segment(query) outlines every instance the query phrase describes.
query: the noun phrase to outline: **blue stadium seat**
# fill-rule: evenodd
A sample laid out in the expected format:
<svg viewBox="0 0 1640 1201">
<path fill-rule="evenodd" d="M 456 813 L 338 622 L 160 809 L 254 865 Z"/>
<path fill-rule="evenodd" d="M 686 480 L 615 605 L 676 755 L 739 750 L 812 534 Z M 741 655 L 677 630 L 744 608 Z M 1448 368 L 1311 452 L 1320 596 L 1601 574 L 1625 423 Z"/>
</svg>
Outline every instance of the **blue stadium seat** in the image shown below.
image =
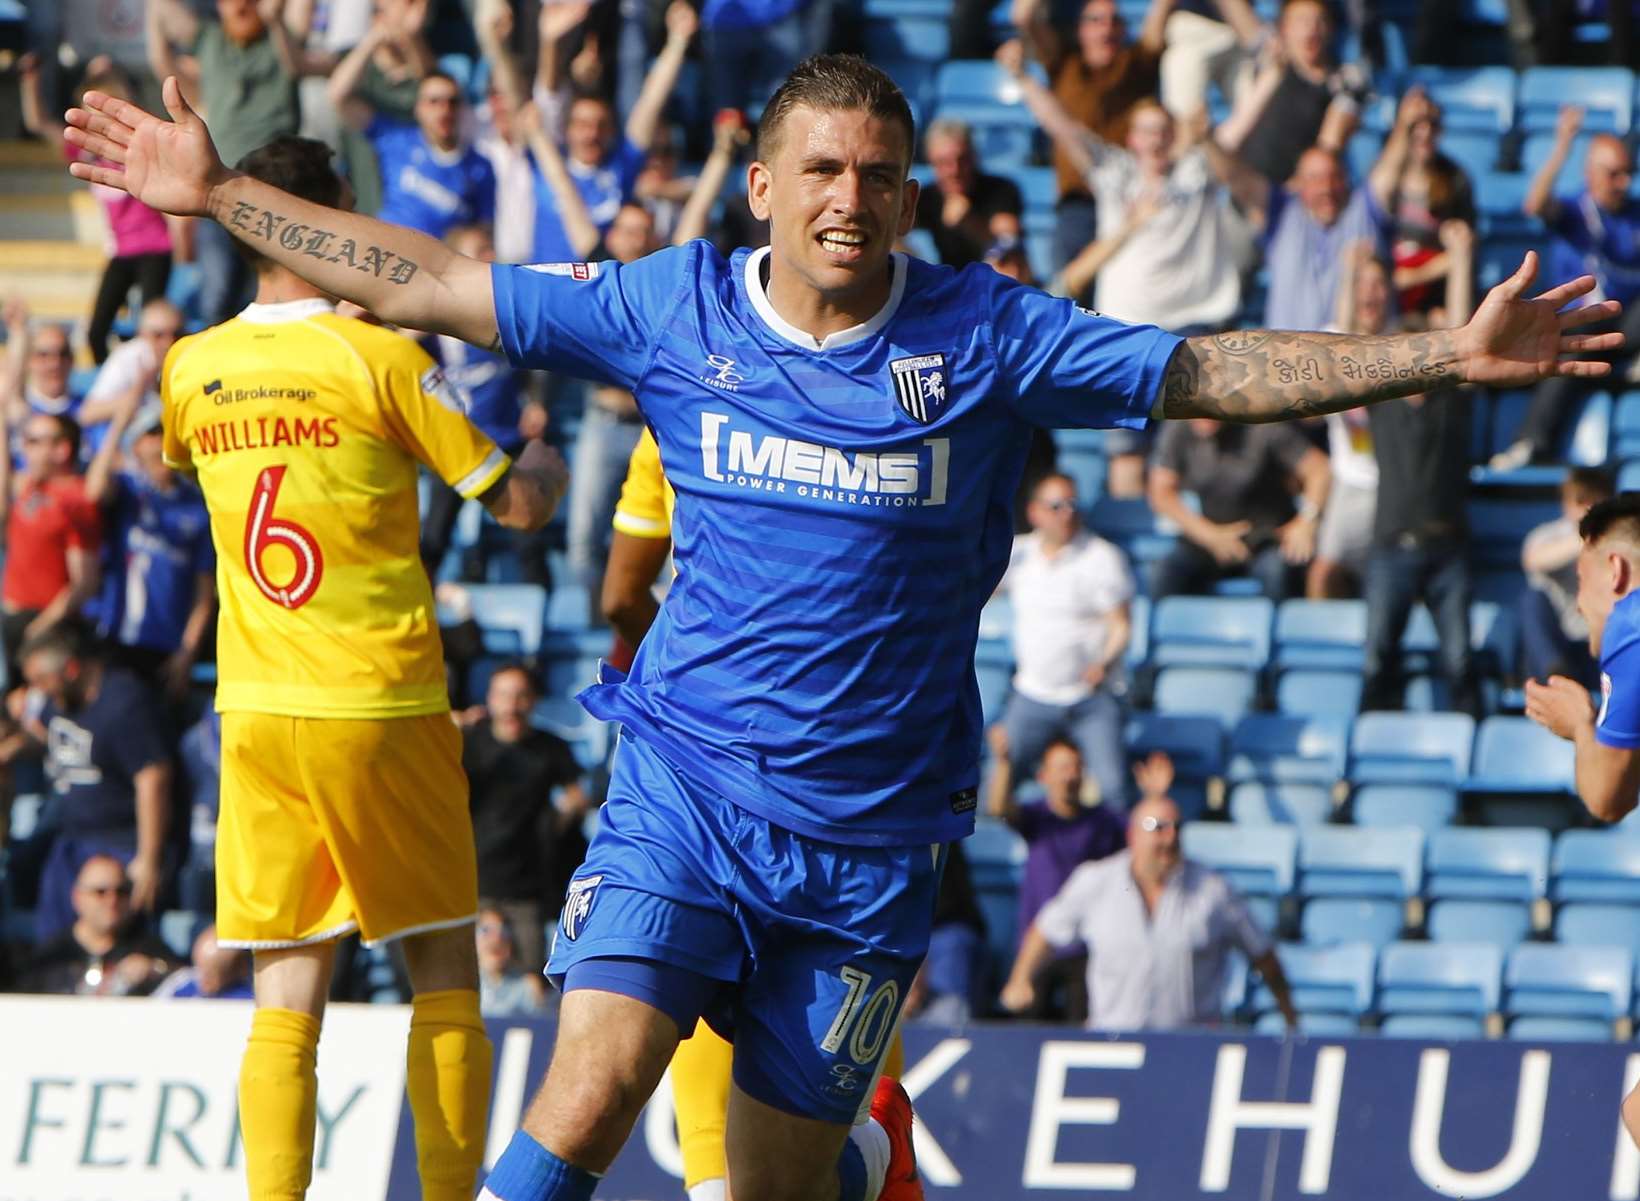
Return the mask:
<svg viewBox="0 0 1640 1201">
<path fill-rule="evenodd" d="M 1306 901 L 1300 919 L 1300 933 L 1305 943 L 1322 944 L 1356 941 L 1364 941 L 1379 949 L 1399 938 L 1403 929 L 1405 913 L 1402 902 L 1378 898 L 1319 897 Z"/>
<path fill-rule="evenodd" d="M 913 257 L 928 263 L 939 264 L 942 260 L 932 233 L 929 229 L 914 228 L 901 237 L 905 248 Z"/>
<path fill-rule="evenodd" d="M 1419 894 L 1423 877 L 1424 834 L 1415 828 L 1359 828 L 1339 826 L 1314 826 L 1301 830 L 1299 848 L 1299 892 L 1305 896 L 1358 896 L 1406 899 Z"/>
<path fill-rule="evenodd" d="M 593 603 L 585 586 L 567 581 L 560 581 L 555 584 L 547 604 L 546 619 L 547 628 L 554 631 L 575 632 L 590 628 L 592 624 Z"/>
<path fill-rule="evenodd" d="M 1010 176 L 1020 189 L 1027 217 L 1033 214 L 1052 214 L 1057 205 L 1058 193 L 1057 175 L 1053 167 L 1023 167 L 1011 172 Z M 1055 442 L 1063 444 L 1064 436 L 1074 431 L 1061 430 L 1055 432 Z"/>
<path fill-rule="evenodd" d="M 1493 234 L 1483 239 L 1478 249 L 1477 282 L 1481 289 L 1488 289 L 1514 273 L 1519 267 L 1527 250 L 1538 249 L 1542 263 L 1542 254 L 1548 243 L 1548 237 L 1537 227 L 1528 225 L 1509 235 Z"/>
<path fill-rule="evenodd" d="M 1011 963 L 1017 940 L 1019 889 L 1027 849 L 1024 840 L 1005 823 L 982 817 L 976 824 L 975 831 L 963 844 L 976 900 L 985 919 L 987 953 L 994 978 L 1000 979 Z"/>
<path fill-rule="evenodd" d="M 1062 447 L 1058 452 L 1055 465 L 1056 470 L 1068 476 L 1074 483 L 1078 505 L 1084 512 L 1088 511 L 1104 492 L 1106 479 L 1107 459 L 1101 451 L 1078 448 Z"/>
<path fill-rule="evenodd" d="M 1606 1042 L 1611 1040 L 1613 1032 L 1611 1023 L 1597 1018 L 1579 1017 L 1525 1016 L 1514 1019 L 1507 1025 L 1507 1037 L 1514 1041 L 1543 1042 Z"/>
<path fill-rule="evenodd" d="M 874 61 L 895 60 L 920 60 L 940 63 L 949 57 L 949 6 L 941 0 L 868 0 L 864 7 L 864 32 L 867 55 Z"/>
<path fill-rule="evenodd" d="M 1443 124 L 1446 130 L 1488 132 L 1497 136 L 1509 132 L 1515 124 L 1515 75 L 1506 67 L 1487 66 L 1475 68 L 1416 68 L 1404 74 L 1399 81 L 1402 89 L 1413 84 L 1421 84 L 1443 111 Z"/>
<path fill-rule="evenodd" d="M 988 169 L 1025 166 L 1029 161 L 1037 133 L 1036 121 L 1024 104 L 1022 91 L 1018 83 L 990 61 L 946 61 L 939 68 L 935 83 L 935 117 L 960 119 L 969 126 L 979 161 Z M 1041 69 L 1031 64 L 1041 79 Z"/>
<path fill-rule="evenodd" d="M 1234 785 L 1230 790 L 1228 804 L 1231 820 L 1238 825 L 1249 826 L 1280 824 L 1301 825 L 1324 824 L 1332 816 L 1333 802 L 1329 789 L 1318 784 L 1295 782 L 1266 783 L 1255 780 L 1248 780 Z"/>
<path fill-rule="evenodd" d="M 1469 775 L 1475 723 L 1468 715 L 1456 713 L 1412 714 L 1373 711 L 1357 718 L 1351 736 L 1349 777 L 1356 784 L 1387 782 L 1457 785 Z"/>
<path fill-rule="evenodd" d="M 1566 945 L 1623 947 L 1640 958 L 1640 906 L 1596 903 L 1573 903 L 1561 906 L 1555 915 L 1554 932 L 1556 941 Z"/>
<path fill-rule="evenodd" d="M 1001 719 L 1009 695 L 1014 669 L 1010 649 L 1007 643 L 982 642 L 977 645 L 974 668 L 979 688 L 983 719 L 988 726 Z"/>
<path fill-rule="evenodd" d="M 1506 901 L 1449 899 L 1432 902 L 1426 917 L 1426 927 L 1431 941 L 1443 943 L 1483 943 L 1496 947 L 1505 955 L 1530 935 L 1531 909 L 1526 903 Z"/>
<path fill-rule="evenodd" d="M 1534 67 L 1522 72 L 1518 95 L 1518 117 L 1521 127 L 1529 133 L 1553 130 L 1561 107 L 1569 103 L 1584 109 L 1582 130 L 1627 135 L 1632 125 L 1635 96 L 1635 76 L 1633 71 L 1623 68 L 1557 67 Z"/>
<path fill-rule="evenodd" d="M 1386 1016 L 1405 1014 L 1454 1014 L 1480 1020 L 1499 1009 L 1504 958 L 1500 949 L 1486 944 L 1398 942 L 1381 949 L 1378 960 L 1378 1010 Z"/>
<path fill-rule="evenodd" d="M 1285 715 L 1253 714 L 1243 718 L 1232 731 L 1227 778 L 1231 783 L 1250 780 L 1307 782 L 1330 787 L 1343 776 L 1346 757 L 1348 726 L 1342 718 L 1328 717 L 1309 718 Z"/>
<path fill-rule="evenodd" d="M 545 592 L 536 585 L 473 584 L 465 586 L 473 607 L 473 618 L 481 630 L 486 652 L 499 655 L 530 656 L 539 651 L 548 614 L 548 604 Z M 453 615 L 441 609 L 440 622 L 454 621 Z"/>
<path fill-rule="evenodd" d="M 971 880 L 976 888 L 1010 887 L 1018 889 L 1028 849 L 1025 840 L 1006 823 L 985 816 L 976 821 L 975 831 L 962 843 L 969 867 Z"/>
<path fill-rule="evenodd" d="M 193 941 L 198 931 L 203 928 L 202 915 L 192 910 L 169 910 L 161 914 L 158 923 L 158 933 L 165 945 L 182 961 L 191 961 Z"/>
<path fill-rule="evenodd" d="M 545 658 L 541 667 L 543 694 L 547 696 L 573 695 L 596 681 L 599 661 L 596 657 L 575 654 Z M 473 671 L 469 671 L 469 682 L 473 677 Z M 474 672 L 479 666 L 475 663 Z"/>
<path fill-rule="evenodd" d="M 1217 597 L 1169 596 L 1157 601 L 1152 623 L 1153 661 L 1162 666 L 1233 667 L 1260 670 L 1269 662 L 1274 611 L 1273 603 L 1262 597 L 1230 598 Z"/>
<path fill-rule="evenodd" d="M 980 642 L 1005 643 L 1012 638 L 1014 630 L 1014 612 L 1011 597 L 1006 593 L 996 593 L 982 607 L 979 629 Z"/>
<path fill-rule="evenodd" d="M 1168 667 L 1159 672 L 1155 683 L 1154 704 L 1157 711 L 1164 714 L 1213 717 L 1227 728 L 1233 727 L 1251 707 L 1256 689 L 1256 677 L 1253 672 L 1236 668 Z"/>
<path fill-rule="evenodd" d="M 590 770 L 603 762 L 610 748 L 612 724 L 599 721 L 591 716 L 571 695 L 546 696 L 537 704 L 531 715 L 532 724 L 569 742 L 576 752 L 577 763 L 585 770 Z"/>
<path fill-rule="evenodd" d="M 1294 943 L 1280 943 L 1275 950 L 1292 990 L 1294 1007 L 1302 1014 L 1325 1013 L 1358 1018 L 1372 1009 L 1376 952 L 1369 942 L 1355 941 L 1322 946 Z M 1251 1007 L 1255 1013 L 1264 1014 L 1276 1009 L 1275 998 L 1268 986 L 1261 981 L 1252 992 Z"/>
<path fill-rule="evenodd" d="M 1329 1038 L 1352 1037 L 1360 1034 L 1359 1019 L 1341 1014 L 1300 1012 L 1297 1030 L 1302 1035 L 1312 1038 Z M 1278 1011 L 1270 1011 L 1262 1014 L 1253 1024 L 1253 1032 L 1257 1034 L 1280 1037 L 1289 1033 L 1284 1015 Z"/>
<path fill-rule="evenodd" d="M 1086 515 L 1090 529 L 1121 547 L 1138 566 L 1149 563 L 1167 554 L 1177 541 L 1177 531 L 1168 523 L 1161 522 L 1144 499 L 1113 498 L 1107 496 L 1101 498 Z"/>
<path fill-rule="evenodd" d="M 1473 181 L 1485 178 L 1496 168 L 1499 158 L 1500 142 L 1498 134 L 1490 130 L 1453 130 L 1443 131 L 1440 140 L 1440 150 L 1464 169 Z"/>
<path fill-rule="evenodd" d="M 1477 735 L 1471 773 L 1462 786 L 1465 791 L 1480 793 L 1575 793 L 1573 774 L 1574 748 L 1570 742 L 1559 738 L 1525 716 L 1498 716 L 1485 718 Z"/>
<path fill-rule="evenodd" d="M 1612 436 L 1611 455 L 1613 459 L 1624 460 L 1640 457 L 1640 390 L 1630 390 L 1620 394 L 1615 402 L 1612 423 Z"/>
<path fill-rule="evenodd" d="M 1366 603 L 1361 600 L 1320 600 L 1290 599 L 1281 603 L 1276 612 L 1272 661 L 1278 669 L 1339 669 L 1360 671 L 1367 626 Z"/>
<path fill-rule="evenodd" d="M 1509 954 L 1505 971 L 1506 998 L 1504 1011 L 1511 1016 L 1573 1016 L 1595 1018 L 1610 1022 L 1628 1014 L 1633 996 L 1634 958 L 1628 950 L 1616 947 L 1571 946 L 1526 942 Z"/>
<path fill-rule="evenodd" d="M 1479 231 L 1484 238 L 1499 235 L 1523 236 L 1539 232 L 1535 220 L 1524 213 L 1523 206 L 1530 179 L 1524 172 L 1492 170 L 1475 175 L 1473 182 L 1479 221 Z"/>
<path fill-rule="evenodd" d="M 1399 1039 L 1445 1041 L 1484 1038 L 1486 1033 L 1485 1022 L 1481 1017 L 1450 1014 L 1403 1013 L 1384 1017 L 1379 1024 L 1379 1035 Z"/>
<path fill-rule="evenodd" d="M 1361 826 L 1410 826 L 1419 828 L 1429 834 L 1452 824 L 1457 814 L 1458 803 L 1455 789 L 1439 785 L 1385 783 L 1364 785 L 1355 790 L 1351 798 L 1351 809 L 1354 823 Z"/>
<path fill-rule="evenodd" d="M 1567 830 L 1556 839 L 1551 861 L 1551 898 L 1558 902 L 1584 901 L 1622 903 L 1640 903 L 1640 834 L 1625 828 L 1613 829 Z"/>
<path fill-rule="evenodd" d="M 1283 826 L 1248 827 L 1196 821 L 1185 824 L 1182 839 L 1183 854 L 1225 875 L 1236 889 L 1244 894 L 1280 897 L 1292 892 L 1298 839 L 1296 828 Z"/>
<path fill-rule="evenodd" d="M 1129 667 L 1137 667 L 1147 662 L 1149 658 L 1151 603 L 1148 597 L 1135 596 L 1130 603 L 1130 615 L 1131 631 L 1125 661 Z"/>
<path fill-rule="evenodd" d="M 1635 459 L 1622 464 L 1618 471 L 1616 484 L 1618 491 L 1630 491 L 1640 489 L 1640 459 Z"/>
<path fill-rule="evenodd" d="M 1425 894 L 1431 898 L 1462 898 L 1527 902 L 1546 895 L 1551 844 L 1548 832 L 1540 829 L 1480 829 L 1452 828 L 1437 831 L 1429 837 L 1426 854 Z"/>
<path fill-rule="evenodd" d="M 1297 669 L 1281 672 L 1276 687 L 1276 708 L 1282 714 L 1328 716 L 1352 720 L 1359 710 L 1362 682 L 1359 670 L 1323 670 Z"/>
</svg>

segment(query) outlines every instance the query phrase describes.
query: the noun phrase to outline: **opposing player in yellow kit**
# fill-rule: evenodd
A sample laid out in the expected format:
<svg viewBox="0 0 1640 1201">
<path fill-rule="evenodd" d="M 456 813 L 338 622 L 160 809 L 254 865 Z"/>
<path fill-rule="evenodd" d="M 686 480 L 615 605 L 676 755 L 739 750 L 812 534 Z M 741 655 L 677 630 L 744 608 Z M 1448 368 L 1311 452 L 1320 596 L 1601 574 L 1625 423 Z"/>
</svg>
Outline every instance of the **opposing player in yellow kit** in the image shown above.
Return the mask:
<svg viewBox="0 0 1640 1201">
<path fill-rule="evenodd" d="M 198 473 L 219 554 L 218 708 L 222 714 L 221 807 L 217 846 L 217 940 L 254 951 L 256 1008 L 240 1076 L 240 1109 L 251 1201 L 294 1201 L 304 1196 L 312 1171 L 318 1035 L 338 936 L 357 930 L 368 945 L 401 938 L 414 992 L 406 1071 L 424 1199 L 471 1201 L 482 1160 L 492 1053 L 479 1015 L 473 922 L 477 911 L 475 855 L 458 733 L 450 718 L 433 597 L 418 555 L 417 464 L 424 463 L 465 497 L 480 499 L 506 527 L 544 525 L 564 491 L 568 472 L 552 451 L 533 441 L 514 463 L 465 417 L 462 403 L 428 356 L 405 336 L 336 313 L 331 300 L 283 268 L 257 256 L 257 301 L 236 318 L 175 344 L 163 372 L 165 455 L 173 467 Z M 321 143 L 283 137 L 246 157 L 240 170 L 303 198 L 338 206 L 344 190 Z M 313 250 L 358 257 L 360 270 L 392 270 L 345 243 Z M 295 225 L 282 238 L 305 237 Z"/>
<path fill-rule="evenodd" d="M 628 660 L 652 624 L 658 609 L 653 589 L 670 553 L 675 497 L 662 469 L 658 445 L 647 429 L 633 450 L 612 524 L 615 530 L 605 571 L 601 602 L 604 615 L 627 648 Z M 688 1201 L 727 1201 L 725 1136 L 732 1078 L 733 1046 L 702 1021 L 676 1048 L 669 1068 Z M 897 1030 L 881 1069 L 888 1078 L 898 1078 L 903 1073 L 903 1044 Z"/>
</svg>

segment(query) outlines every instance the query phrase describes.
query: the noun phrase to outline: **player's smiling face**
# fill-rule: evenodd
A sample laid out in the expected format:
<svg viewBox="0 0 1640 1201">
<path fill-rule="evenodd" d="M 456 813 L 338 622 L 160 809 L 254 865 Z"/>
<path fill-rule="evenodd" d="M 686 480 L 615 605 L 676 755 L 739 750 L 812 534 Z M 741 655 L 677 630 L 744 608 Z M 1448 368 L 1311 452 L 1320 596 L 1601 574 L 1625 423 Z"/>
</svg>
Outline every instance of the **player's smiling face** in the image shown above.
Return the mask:
<svg viewBox="0 0 1640 1201">
<path fill-rule="evenodd" d="M 900 124 L 857 110 L 817 110 L 800 104 L 783 119 L 778 145 L 768 162 L 754 162 L 750 172 L 750 204 L 755 215 L 770 220 L 772 271 L 793 274 L 826 302 L 847 307 L 851 298 L 887 289 L 887 262 L 895 240 L 909 230 L 914 219 L 917 184 L 906 179 L 910 150 Z"/>
</svg>

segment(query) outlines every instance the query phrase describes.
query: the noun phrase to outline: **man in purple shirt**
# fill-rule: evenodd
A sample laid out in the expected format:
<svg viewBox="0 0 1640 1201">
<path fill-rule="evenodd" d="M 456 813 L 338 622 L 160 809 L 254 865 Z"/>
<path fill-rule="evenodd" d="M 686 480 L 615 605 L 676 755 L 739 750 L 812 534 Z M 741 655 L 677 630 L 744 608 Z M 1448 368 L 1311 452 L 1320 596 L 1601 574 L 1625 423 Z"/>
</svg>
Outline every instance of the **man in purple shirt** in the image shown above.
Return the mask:
<svg viewBox="0 0 1640 1201">
<path fill-rule="evenodd" d="M 1085 862 L 1101 859 L 1126 847 L 1125 817 L 1104 804 L 1090 808 L 1082 805 L 1083 759 L 1077 745 L 1061 737 L 1047 744 L 1035 779 L 1041 795 L 1020 802 L 1005 781 L 990 791 L 990 815 L 1008 822 L 1025 840 L 1028 850 L 1020 887 L 1016 944 L 1044 905 L 1054 897 L 1076 867 Z M 1086 1018 L 1085 955 L 1075 948 L 1051 964 L 1037 983 L 1038 1011 L 1030 1016 L 1078 1021 Z M 1006 755 L 998 757 L 998 771 L 1007 772 Z M 1056 985 L 1063 985 L 1063 999 L 1056 998 Z"/>
</svg>

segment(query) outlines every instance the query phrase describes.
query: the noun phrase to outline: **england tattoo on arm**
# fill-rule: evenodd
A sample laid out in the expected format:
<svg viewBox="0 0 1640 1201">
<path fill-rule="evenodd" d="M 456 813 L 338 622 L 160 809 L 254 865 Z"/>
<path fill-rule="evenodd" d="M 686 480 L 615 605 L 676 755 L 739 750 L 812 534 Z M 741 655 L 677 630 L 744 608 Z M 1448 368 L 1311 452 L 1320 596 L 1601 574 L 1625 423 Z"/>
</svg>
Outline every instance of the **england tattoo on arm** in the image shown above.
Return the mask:
<svg viewBox="0 0 1640 1201">
<path fill-rule="evenodd" d="M 1160 413 L 1167 418 L 1208 417 L 1243 423 L 1257 423 L 1323 415 L 1385 400 L 1424 392 L 1464 382 L 1458 352 L 1449 330 L 1413 335 L 1371 336 L 1252 330 L 1189 339 L 1176 349 L 1163 379 Z"/>
<path fill-rule="evenodd" d="M 336 232 L 306 224 L 289 221 L 283 214 L 243 201 L 237 201 L 221 220 L 228 229 L 253 245 L 260 241 L 328 263 L 346 266 L 399 286 L 409 284 L 421 267 L 418 263 L 382 246 L 367 243 L 363 245 L 353 238 L 340 237 Z"/>
</svg>

